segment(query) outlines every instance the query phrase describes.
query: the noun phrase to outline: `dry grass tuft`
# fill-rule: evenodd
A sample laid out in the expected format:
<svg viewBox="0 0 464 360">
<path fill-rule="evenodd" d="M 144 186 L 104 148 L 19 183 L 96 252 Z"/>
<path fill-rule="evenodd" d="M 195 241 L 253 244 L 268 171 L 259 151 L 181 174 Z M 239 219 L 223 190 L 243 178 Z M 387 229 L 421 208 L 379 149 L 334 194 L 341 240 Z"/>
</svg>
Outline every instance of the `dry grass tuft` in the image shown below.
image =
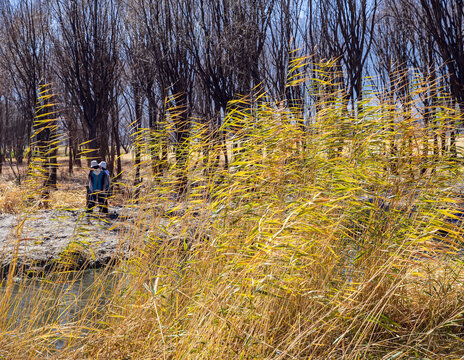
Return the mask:
<svg viewBox="0 0 464 360">
<path fill-rule="evenodd" d="M 11 183 L 5 184 L 0 184 L 0 213 L 8 213 L 15 214 L 21 212 L 23 208 L 23 189 Z"/>
<path fill-rule="evenodd" d="M 85 189 L 75 190 L 60 190 L 51 192 L 49 202 L 50 208 L 55 209 L 67 208 L 74 209 L 79 209 L 81 210 L 85 208 L 86 202 L 86 196 Z"/>
</svg>

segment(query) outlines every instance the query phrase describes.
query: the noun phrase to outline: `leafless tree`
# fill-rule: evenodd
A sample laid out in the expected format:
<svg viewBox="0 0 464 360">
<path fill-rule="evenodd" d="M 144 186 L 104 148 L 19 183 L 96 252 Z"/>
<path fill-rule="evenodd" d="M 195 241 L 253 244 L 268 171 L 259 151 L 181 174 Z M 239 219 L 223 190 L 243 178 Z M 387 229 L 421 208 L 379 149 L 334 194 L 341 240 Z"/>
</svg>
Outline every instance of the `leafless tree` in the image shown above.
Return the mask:
<svg viewBox="0 0 464 360">
<path fill-rule="evenodd" d="M 218 143 L 223 143 L 226 168 L 228 164 L 228 157 L 225 145 L 224 132 L 218 132 L 222 121 L 221 117 L 228 108 L 230 101 L 239 96 L 253 96 L 253 92 L 261 91 L 256 88 L 265 85 L 265 66 L 263 60 L 264 50 L 276 2 L 260 0 L 251 2 L 243 0 L 230 1 L 226 0 L 215 1 L 211 0 L 198 1 L 196 8 L 190 8 L 194 18 L 188 22 L 189 28 L 187 42 L 194 61 L 194 68 L 198 77 L 199 89 L 203 90 L 209 100 L 203 107 L 206 118 L 210 120 L 209 126 L 211 138 Z"/>
<path fill-rule="evenodd" d="M 77 109 L 86 132 L 87 147 L 91 149 L 90 156 L 95 158 L 106 159 L 108 155 L 109 138 L 111 131 L 111 127 L 108 123 L 110 114 L 116 100 L 114 96 L 114 88 L 119 71 L 119 9 L 113 0 L 53 0 L 54 15 L 56 19 L 54 42 L 59 76 L 70 96 L 73 105 Z"/>
<path fill-rule="evenodd" d="M 314 114 L 320 108 L 309 106 L 325 94 L 346 93 L 343 104 L 348 116 L 356 116 L 362 109 L 356 105 L 366 88 L 365 75 L 379 75 L 378 85 L 396 103 L 401 99 L 405 114 L 414 110 L 407 109 L 412 67 L 418 69 L 433 82 L 438 80 L 437 69 L 446 69 L 449 74 L 442 82 L 451 91 L 456 106 L 462 110 L 464 101 L 464 63 L 463 0 L 115 0 L 5 0 L 0 2 L 0 71 L 11 79 L 11 90 L 6 94 L 6 85 L 0 86 L 0 128 L 4 129 L 0 156 L 15 157 L 19 163 L 30 138 L 39 81 L 53 82 L 58 93 L 64 129 L 69 133 L 69 172 L 79 160 L 79 144 L 85 141 L 91 157 L 106 158 L 112 171 L 128 133 L 121 125 L 129 113 L 138 128 L 145 126 L 161 131 L 167 122 L 172 126 L 166 137 L 152 145 L 153 173 L 162 174 L 161 164 L 166 164 L 168 149 L 174 150 L 178 170 L 186 166 L 186 144 L 193 118 L 203 118 L 207 137 L 221 147 L 227 163 L 226 143 L 230 141 L 219 129 L 233 99 L 243 95 L 251 97 L 256 91 L 265 92 L 274 99 L 285 100 L 288 106 L 309 109 Z M 311 61 L 303 68 L 315 78 L 322 76 L 329 82 L 314 88 L 308 83 L 292 87 L 286 86 L 289 69 L 300 54 L 311 55 L 315 63 L 327 62 L 324 73 L 318 73 Z M 445 128 L 451 124 L 435 124 L 434 100 L 438 93 L 422 92 L 424 109 L 424 122 Z M 455 142 L 456 133 L 451 131 L 451 139 L 433 138 L 434 155 Z M 301 114 L 303 129 L 307 129 L 309 114 Z M 180 192 L 185 186 L 185 177 L 180 179 Z M 430 143 L 424 140 L 424 156 Z M 130 99 L 126 108 L 122 99 Z M 135 160 L 140 165 L 140 152 Z M 119 161 L 116 172 L 122 169 Z"/>
<path fill-rule="evenodd" d="M 363 83 L 363 79 L 366 74 L 365 67 L 373 40 L 373 30 L 377 13 L 378 1 L 356 0 L 323 0 L 321 6 L 321 15 L 322 47 L 329 49 L 329 54 L 330 58 L 339 57 L 344 68 L 345 74 L 345 82 L 349 98 L 353 101 L 362 99 Z"/>
<path fill-rule="evenodd" d="M 461 0 L 419 0 L 420 5 L 421 17 L 429 33 L 435 42 L 442 58 L 448 70 L 450 91 L 460 110 L 464 111 L 464 2 Z M 456 127 L 460 124 L 451 124 L 452 128 L 450 135 L 450 146 L 456 156 Z"/>
<path fill-rule="evenodd" d="M 45 76 L 48 64 L 49 50 L 46 27 L 47 21 L 43 18 L 44 14 L 34 0 L 28 0 L 18 3 L 7 0 L 0 3 L 1 24 L 5 43 L 0 48 L 0 60 L 12 81 L 16 103 L 21 112 L 21 125 L 17 137 L 23 140 L 22 149 L 18 149 L 16 156 L 18 163 L 22 163 L 22 155 L 31 135 L 31 129 L 35 114 L 35 108 L 37 103 L 39 83 Z"/>
<path fill-rule="evenodd" d="M 155 71 L 154 75 L 151 79 L 156 80 L 157 90 L 163 99 L 169 99 L 167 107 L 171 109 L 173 128 L 172 137 L 178 169 L 184 169 L 187 153 L 186 142 L 189 132 L 190 126 L 189 120 L 192 113 L 194 72 L 192 66 L 192 57 L 186 44 L 187 28 L 186 21 L 189 21 L 190 12 L 193 2 L 185 0 L 181 1 L 165 0 L 153 2 L 146 0 L 133 0 L 134 17 L 140 23 L 141 29 L 146 37 L 146 46 L 147 52 L 144 61 L 148 61 Z M 179 181 L 179 192 L 183 193 L 186 183 L 186 177 L 181 175 Z M 149 89 L 151 105 L 151 112 L 152 120 L 155 112 L 152 88 Z"/>
<path fill-rule="evenodd" d="M 461 109 L 464 109 L 464 2 L 461 0 L 420 0 L 422 14 L 422 18 L 425 22 L 428 31 L 435 41 L 440 52 L 441 56 L 447 67 L 450 77 L 450 84 L 452 93 L 460 105 Z"/>
<path fill-rule="evenodd" d="M 27 0 L 18 2 L 6 0 L 0 4 L 1 25 L 6 43 L 1 48 L 0 59 L 12 80 L 16 103 L 21 115 L 18 119 L 20 123 L 17 128 L 18 132 L 14 135 L 23 141 L 19 143 L 15 149 L 15 156 L 18 163 L 22 163 L 22 155 L 25 147 L 31 138 L 32 126 L 37 115 L 36 110 L 38 104 L 40 84 L 44 84 L 51 80 L 51 72 L 50 67 L 51 51 L 49 34 L 50 30 L 50 20 L 47 6 L 44 2 L 36 0 Z M 52 135 L 47 127 L 42 131 L 37 131 L 37 138 L 34 144 L 46 157 L 45 162 L 48 173 L 45 186 L 56 186 L 57 167 L 55 152 L 46 149 Z M 39 121 L 37 126 L 42 126 Z"/>
</svg>

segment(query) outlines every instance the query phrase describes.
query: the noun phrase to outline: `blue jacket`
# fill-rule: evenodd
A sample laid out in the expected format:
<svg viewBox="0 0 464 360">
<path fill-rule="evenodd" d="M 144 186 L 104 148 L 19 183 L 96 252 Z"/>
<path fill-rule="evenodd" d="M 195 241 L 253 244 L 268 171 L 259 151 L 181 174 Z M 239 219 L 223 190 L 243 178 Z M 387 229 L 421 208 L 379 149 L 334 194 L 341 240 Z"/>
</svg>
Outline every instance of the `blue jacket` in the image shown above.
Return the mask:
<svg viewBox="0 0 464 360">
<path fill-rule="evenodd" d="M 109 177 L 106 172 L 98 169 L 96 170 L 91 170 L 89 173 L 88 177 L 89 185 L 89 189 L 90 193 L 94 193 L 103 191 L 107 191 L 109 188 Z"/>
</svg>

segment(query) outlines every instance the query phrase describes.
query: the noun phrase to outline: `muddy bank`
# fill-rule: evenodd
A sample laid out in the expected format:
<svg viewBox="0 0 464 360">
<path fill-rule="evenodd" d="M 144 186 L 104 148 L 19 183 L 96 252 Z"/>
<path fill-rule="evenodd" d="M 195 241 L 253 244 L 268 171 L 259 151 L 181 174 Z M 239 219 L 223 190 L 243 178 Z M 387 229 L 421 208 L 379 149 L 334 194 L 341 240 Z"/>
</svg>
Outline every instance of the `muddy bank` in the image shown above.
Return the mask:
<svg viewBox="0 0 464 360">
<path fill-rule="evenodd" d="M 0 214 L 0 275 L 4 275 L 12 269 L 13 259 L 16 259 L 15 266 L 19 271 L 34 272 L 46 271 L 61 262 L 70 268 L 85 267 L 99 267 L 105 265 L 114 257 L 127 255 L 128 248 L 127 244 L 121 245 L 122 232 L 130 221 L 130 217 L 126 217 L 122 221 L 120 216 L 121 208 L 119 211 L 108 216 L 87 215 L 81 211 L 69 210 L 55 211 L 45 210 L 26 215 Z"/>
<path fill-rule="evenodd" d="M 114 208 L 108 216 L 93 214 L 89 215 L 77 210 L 43 210 L 26 215 L 0 214 L 0 277 L 4 276 L 14 267 L 16 271 L 36 273 L 45 272 L 59 265 L 68 269 L 98 268 L 106 265 L 113 260 L 117 261 L 123 258 L 129 258 L 140 241 L 153 241 L 179 244 L 183 250 L 186 244 L 190 247 L 193 242 L 206 240 L 204 232 L 198 232 L 198 227 L 202 222 L 202 227 L 209 225 L 208 215 L 201 211 L 189 212 L 187 223 L 182 220 L 185 211 L 171 204 L 172 209 L 150 207 L 146 209 Z"/>
</svg>

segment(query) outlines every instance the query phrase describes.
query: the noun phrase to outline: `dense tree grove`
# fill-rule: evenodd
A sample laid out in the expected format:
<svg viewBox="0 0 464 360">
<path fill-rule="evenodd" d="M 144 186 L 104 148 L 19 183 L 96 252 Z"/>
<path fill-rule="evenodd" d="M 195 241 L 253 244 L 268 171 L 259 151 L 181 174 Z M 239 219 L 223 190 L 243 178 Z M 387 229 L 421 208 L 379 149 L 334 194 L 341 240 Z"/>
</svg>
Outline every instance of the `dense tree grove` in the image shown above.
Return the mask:
<svg viewBox="0 0 464 360">
<path fill-rule="evenodd" d="M 192 119 L 202 119 L 210 133 L 205 135 L 221 144 L 228 140 L 218 130 L 231 101 L 241 96 L 264 92 L 277 101 L 285 101 L 290 106 L 297 100 L 307 112 L 303 126 L 309 126 L 314 110 L 311 106 L 318 97 L 305 83 L 286 88 L 288 72 L 297 57 L 307 55 L 311 60 L 302 68 L 315 77 L 314 64 L 330 62 L 339 87 L 346 95 L 346 106 L 356 116 L 365 92 L 374 86 L 378 94 L 386 94 L 394 101 L 407 99 L 408 83 L 418 74 L 432 82 L 440 82 L 440 91 L 449 95 L 449 105 L 459 111 L 464 108 L 464 6 L 461 0 L 121 0 L 1 0 L 0 8 L 0 172 L 4 163 L 21 164 L 30 143 L 40 84 L 51 83 L 60 116 L 60 132 L 67 134 L 66 146 L 70 172 L 81 163 L 80 155 L 84 147 L 90 150 L 85 154 L 107 160 L 112 173 L 122 170 L 118 155 L 132 146 L 131 133 L 145 127 L 159 130 L 166 126 L 167 109 L 175 109 L 165 141 L 154 156 L 166 157 L 169 145 L 181 165 L 185 156 L 182 144 L 189 135 Z M 445 133 L 439 149 L 452 148 L 460 122 L 456 119 Z M 440 94 L 434 93 L 424 98 L 423 106 L 430 107 Z M 433 112 L 427 112 L 424 120 L 433 123 Z"/>
</svg>

